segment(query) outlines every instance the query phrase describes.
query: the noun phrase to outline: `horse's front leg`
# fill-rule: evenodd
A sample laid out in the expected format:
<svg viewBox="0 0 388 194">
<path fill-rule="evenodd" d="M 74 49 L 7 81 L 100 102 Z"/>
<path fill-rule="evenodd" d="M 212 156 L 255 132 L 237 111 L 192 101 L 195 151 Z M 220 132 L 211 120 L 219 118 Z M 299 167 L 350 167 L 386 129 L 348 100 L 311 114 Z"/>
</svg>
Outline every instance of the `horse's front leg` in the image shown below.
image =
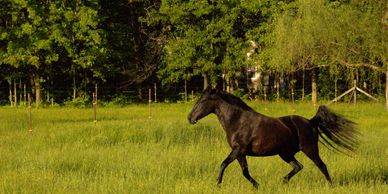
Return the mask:
<svg viewBox="0 0 388 194">
<path fill-rule="evenodd" d="M 226 159 L 222 162 L 221 167 L 218 178 L 218 184 L 219 186 L 222 182 L 223 175 L 226 168 L 226 167 L 238 157 L 240 153 L 239 149 L 233 149 Z"/>
<path fill-rule="evenodd" d="M 241 167 L 241 168 L 243 172 L 244 177 L 251 182 L 253 186 L 257 189 L 259 186 L 259 185 L 251 176 L 248 169 L 248 165 L 247 163 L 246 156 L 244 155 L 242 155 L 237 158 Z"/>
</svg>

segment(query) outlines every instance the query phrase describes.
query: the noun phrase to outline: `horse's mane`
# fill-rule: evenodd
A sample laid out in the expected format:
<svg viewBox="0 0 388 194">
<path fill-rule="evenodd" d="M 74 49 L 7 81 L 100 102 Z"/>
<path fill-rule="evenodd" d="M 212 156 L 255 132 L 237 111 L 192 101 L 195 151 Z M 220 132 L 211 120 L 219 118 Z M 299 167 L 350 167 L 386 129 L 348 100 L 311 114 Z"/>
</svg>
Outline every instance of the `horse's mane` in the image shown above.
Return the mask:
<svg viewBox="0 0 388 194">
<path fill-rule="evenodd" d="M 237 106 L 242 109 L 245 110 L 254 110 L 250 107 L 243 101 L 239 98 L 231 94 L 227 93 L 223 91 L 218 91 L 217 94 L 220 98 L 226 102 L 231 105 Z"/>
</svg>

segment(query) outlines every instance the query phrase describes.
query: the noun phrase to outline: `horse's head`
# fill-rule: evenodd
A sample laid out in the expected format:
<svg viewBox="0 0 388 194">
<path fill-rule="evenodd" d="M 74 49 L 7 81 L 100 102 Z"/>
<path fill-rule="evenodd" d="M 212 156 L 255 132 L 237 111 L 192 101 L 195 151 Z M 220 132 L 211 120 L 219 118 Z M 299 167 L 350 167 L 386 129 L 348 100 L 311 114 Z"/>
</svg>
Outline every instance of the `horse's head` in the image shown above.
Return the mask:
<svg viewBox="0 0 388 194">
<path fill-rule="evenodd" d="M 188 114 L 188 119 L 190 124 L 194 124 L 199 120 L 208 115 L 211 113 L 214 113 L 215 109 L 216 101 L 217 100 L 216 91 L 212 89 L 208 88 L 202 92 L 202 93 L 199 99 L 193 107 L 189 115 Z"/>
</svg>

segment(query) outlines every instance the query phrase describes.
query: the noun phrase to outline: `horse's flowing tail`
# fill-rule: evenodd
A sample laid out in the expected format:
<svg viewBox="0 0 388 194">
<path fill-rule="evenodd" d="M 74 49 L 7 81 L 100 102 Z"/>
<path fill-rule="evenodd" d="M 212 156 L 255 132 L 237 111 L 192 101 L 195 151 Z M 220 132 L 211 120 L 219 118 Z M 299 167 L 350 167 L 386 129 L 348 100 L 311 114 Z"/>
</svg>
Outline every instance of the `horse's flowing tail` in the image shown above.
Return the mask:
<svg viewBox="0 0 388 194">
<path fill-rule="evenodd" d="M 336 151 L 343 153 L 342 149 L 349 151 L 354 152 L 357 147 L 358 143 L 358 138 L 359 132 L 358 132 L 354 122 L 329 110 L 326 106 L 320 106 L 316 114 L 310 121 L 313 126 L 317 131 L 320 137 L 319 140 L 325 145 L 332 148 Z"/>
</svg>

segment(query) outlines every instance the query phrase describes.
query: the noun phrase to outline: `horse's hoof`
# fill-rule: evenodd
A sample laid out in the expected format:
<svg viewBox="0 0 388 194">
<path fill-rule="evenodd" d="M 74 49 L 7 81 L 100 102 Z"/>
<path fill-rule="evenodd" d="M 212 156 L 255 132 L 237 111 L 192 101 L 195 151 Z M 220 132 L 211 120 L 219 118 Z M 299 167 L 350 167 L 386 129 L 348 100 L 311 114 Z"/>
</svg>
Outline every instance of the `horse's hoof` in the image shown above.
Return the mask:
<svg viewBox="0 0 388 194">
<path fill-rule="evenodd" d="M 259 184 L 257 183 L 253 183 L 253 187 L 256 189 L 258 189 L 259 188 Z"/>
</svg>

